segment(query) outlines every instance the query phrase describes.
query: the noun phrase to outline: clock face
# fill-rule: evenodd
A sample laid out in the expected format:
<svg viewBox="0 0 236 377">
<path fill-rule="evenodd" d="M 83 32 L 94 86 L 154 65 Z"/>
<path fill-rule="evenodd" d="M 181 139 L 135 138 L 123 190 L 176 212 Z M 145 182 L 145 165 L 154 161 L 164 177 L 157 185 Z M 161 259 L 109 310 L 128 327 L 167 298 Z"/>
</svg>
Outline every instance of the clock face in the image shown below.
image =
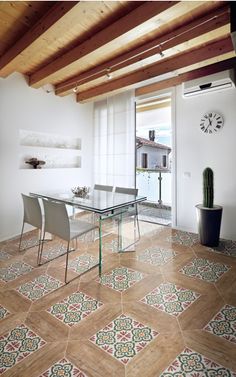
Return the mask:
<svg viewBox="0 0 236 377">
<path fill-rule="evenodd" d="M 200 128 L 204 133 L 208 134 L 212 134 L 220 130 L 223 126 L 223 117 L 220 115 L 214 112 L 207 112 L 201 119 L 200 124 Z"/>
</svg>

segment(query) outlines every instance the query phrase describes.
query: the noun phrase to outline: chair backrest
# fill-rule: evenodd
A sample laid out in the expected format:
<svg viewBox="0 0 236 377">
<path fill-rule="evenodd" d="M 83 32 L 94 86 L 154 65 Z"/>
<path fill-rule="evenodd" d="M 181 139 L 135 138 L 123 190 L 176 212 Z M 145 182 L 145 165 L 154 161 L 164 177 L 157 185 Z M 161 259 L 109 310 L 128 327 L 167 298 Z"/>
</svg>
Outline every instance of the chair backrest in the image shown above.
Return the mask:
<svg viewBox="0 0 236 377">
<path fill-rule="evenodd" d="M 59 237 L 64 240 L 69 241 L 70 239 L 70 226 L 68 214 L 66 209 L 66 205 L 64 203 L 56 202 L 51 200 L 47 200 L 43 199 L 44 212 L 45 218 L 45 227 L 44 225 L 45 232 L 48 232 Z"/>
<path fill-rule="evenodd" d="M 132 188 L 120 187 L 116 187 L 115 190 L 116 191 L 114 192 L 127 194 L 132 195 L 136 195 L 137 197 L 138 193 L 138 189 Z"/>
<path fill-rule="evenodd" d="M 40 229 L 41 229 L 42 225 L 42 215 L 40 206 L 38 198 L 26 195 L 25 194 L 21 194 L 22 196 L 24 208 L 24 216 L 23 221 L 27 223 Z"/>
<path fill-rule="evenodd" d="M 113 186 L 104 185 L 96 184 L 94 186 L 94 190 L 100 190 L 110 192 L 114 191 L 113 190 Z"/>
</svg>

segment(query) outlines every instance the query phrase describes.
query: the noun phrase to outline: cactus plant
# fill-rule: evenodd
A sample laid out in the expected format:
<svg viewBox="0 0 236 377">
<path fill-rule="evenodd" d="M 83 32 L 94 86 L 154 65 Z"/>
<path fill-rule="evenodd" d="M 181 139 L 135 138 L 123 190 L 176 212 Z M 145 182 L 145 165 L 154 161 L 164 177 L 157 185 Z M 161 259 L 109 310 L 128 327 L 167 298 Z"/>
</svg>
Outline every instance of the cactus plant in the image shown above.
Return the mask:
<svg viewBox="0 0 236 377">
<path fill-rule="evenodd" d="M 204 169 L 203 174 L 203 206 L 207 208 L 213 208 L 214 202 L 214 174 L 212 169 L 208 167 Z"/>
</svg>

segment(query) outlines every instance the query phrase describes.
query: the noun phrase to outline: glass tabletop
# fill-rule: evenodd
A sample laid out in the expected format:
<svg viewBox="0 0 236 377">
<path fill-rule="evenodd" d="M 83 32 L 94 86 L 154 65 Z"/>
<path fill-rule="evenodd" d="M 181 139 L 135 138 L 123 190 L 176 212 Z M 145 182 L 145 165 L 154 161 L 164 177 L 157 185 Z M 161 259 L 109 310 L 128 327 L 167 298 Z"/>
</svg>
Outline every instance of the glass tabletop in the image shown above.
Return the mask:
<svg viewBox="0 0 236 377">
<path fill-rule="evenodd" d="M 94 212 L 102 214 L 106 212 L 111 211 L 115 209 L 120 208 L 140 202 L 145 201 L 148 197 L 112 192 L 108 192 L 100 190 L 93 190 L 84 198 L 79 197 L 75 195 L 69 191 L 53 192 L 32 192 L 29 194 L 35 196 L 43 198 L 54 200 L 83 209 Z"/>
</svg>

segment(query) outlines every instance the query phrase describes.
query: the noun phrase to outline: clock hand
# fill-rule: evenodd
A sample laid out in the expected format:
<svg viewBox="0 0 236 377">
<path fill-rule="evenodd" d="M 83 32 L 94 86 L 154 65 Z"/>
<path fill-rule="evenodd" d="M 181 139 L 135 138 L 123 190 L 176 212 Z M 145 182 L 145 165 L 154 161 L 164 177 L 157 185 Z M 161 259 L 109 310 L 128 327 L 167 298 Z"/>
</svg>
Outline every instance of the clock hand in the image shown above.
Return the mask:
<svg viewBox="0 0 236 377">
<path fill-rule="evenodd" d="M 209 123 L 206 129 L 205 128 L 205 132 L 208 130 L 209 126 L 213 125 L 212 124 L 212 122 L 210 118 L 211 117 L 208 117 Z"/>
</svg>

